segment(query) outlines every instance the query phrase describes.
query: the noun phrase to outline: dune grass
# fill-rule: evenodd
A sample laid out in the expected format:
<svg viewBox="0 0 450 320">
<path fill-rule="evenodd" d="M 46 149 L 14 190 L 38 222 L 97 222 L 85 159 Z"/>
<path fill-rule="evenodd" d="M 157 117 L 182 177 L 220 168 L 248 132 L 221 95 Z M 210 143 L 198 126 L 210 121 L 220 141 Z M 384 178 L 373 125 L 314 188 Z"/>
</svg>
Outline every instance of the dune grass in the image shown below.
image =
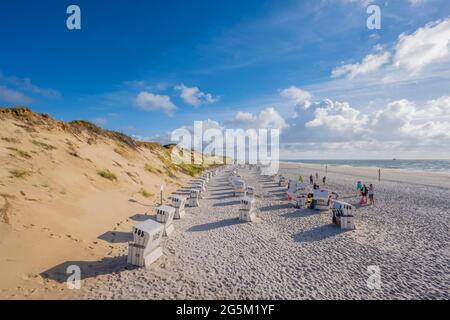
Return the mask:
<svg viewBox="0 0 450 320">
<path fill-rule="evenodd" d="M 144 167 L 145 170 L 151 173 L 156 174 L 162 174 L 162 171 L 147 163 Z"/>
<path fill-rule="evenodd" d="M 130 156 L 129 152 L 127 147 L 118 143 L 117 142 L 117 146 L 118 147 L 114 148 L 114 152 L 118 154 L 124 158 L 129 158 Z"/>
<path fill-rule="evenodd" d="M 106 170 L 98 171 L 98 175 L 102 177 L 111 181 L 116 181 L 118 180 L 116 175 L 107 169 Z"/>
<path fill-rule="evenodd" d="M 150 198 L 154 196 L 154 194 L 146 191 L 143 187 L 140 192 L 140 194 L 146 198 Z"/>
<path fill-rule="evenodd" d="M 16 178 L 24 178 L 32 174 L 30 172 L 26 170 L 14 169 L 9 171 L 12 176 Z"/>
<path fill-rule="evenodd" d="M 57 149 L 56 148 L 56 147 L 49 144 L 44 143 L 36 140 L 31 140 L 31 144 L 32 143 L 37 146 L 41 147 L 45 150 L 49 151 Z"/>
<path fill-rule="evenodd" d="M 16 154 L 23 158 L 30 159 L 33 157 L 27 152 L 16 147 L 8 147 L 5 149 L 7 149 L 14 152 Z"/>
<path fill-rule="evenodd" d="M 0 138 L 4 141 L 8 142 L 9 143 L 13 143 L 18 144 L 22 142 L 19 139 L 15 138 L 5 137 Z"/>
</svg>

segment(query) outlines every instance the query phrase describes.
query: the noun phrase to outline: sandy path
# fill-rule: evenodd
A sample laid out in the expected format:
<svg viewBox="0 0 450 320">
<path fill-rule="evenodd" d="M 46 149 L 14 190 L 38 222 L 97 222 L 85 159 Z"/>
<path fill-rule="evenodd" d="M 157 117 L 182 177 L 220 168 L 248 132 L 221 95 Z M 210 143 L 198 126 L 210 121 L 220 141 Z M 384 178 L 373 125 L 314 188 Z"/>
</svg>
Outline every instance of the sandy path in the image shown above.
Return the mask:
<svg viewBox="0 0 450 320">
<path fill-rule="evenodd" d="M 150 270 L 138 269 L 127 270 L 124 257 L 98 264 L 98 270 L 101 275 L 84 282 L 83 298 L 96 299 L 319 299 L 375 299 L 450 298 L 449 265 L 449 234 L 450 200 L 448 189 L 394 182 L 384 182 L 377 186 L 378 207 L 359 208 L 356 216 L 357 230 L 352 232 L 342 232 L 331 224 L 331 214 L 290 208 L 286 203 L 283 190 L 253 172 L 239 171 L 249 183 L 257 188 L 259 221 L 253 224 L 238 223 L 238 199 L 233 198 L 225 175 L 216 176 L 209 185 L 207 194 L 201 203 L 201 208 L 188 209 L 186 218 L 176 222 L 176 232 L 164 245 L 164 255 Z M 330 188 L 336 191 L 349 202 L 356 202 L 353 187 L 356 179 L 347 174 L 334 173 L 329 175 Z M 369 274 L 366 267 L 377 264 L 381 269 L 382 289 L 370 290 L 366 284 Z M 309 174 L 310 168 L 302 169 L 297 166 L 287 165 L 281 170 L 290 177 Z M 127 251 L 124 244 L 123 255 Z"/>
</svg>

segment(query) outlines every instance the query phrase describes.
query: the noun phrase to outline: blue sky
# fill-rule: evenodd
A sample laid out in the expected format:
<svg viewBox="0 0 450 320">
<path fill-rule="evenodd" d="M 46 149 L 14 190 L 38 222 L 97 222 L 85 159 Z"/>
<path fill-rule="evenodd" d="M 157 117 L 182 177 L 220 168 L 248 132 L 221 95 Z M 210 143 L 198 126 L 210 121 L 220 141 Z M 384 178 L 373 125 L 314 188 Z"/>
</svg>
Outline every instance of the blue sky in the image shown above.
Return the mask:
<svg viewBox="0 0 450 320">
<path fill-rule="evenodd" d="M 439 141 L 437 147 L 450 145 L 450 136 L 444 134 L 450 126 L 448 101 L 450 82 L 447 23 L 450 16 L 450 3 L 446 0 L 396 0 L 384 1 L 354 0 L 266 1 L 260 0 L 232 1 L 173 1 L 121 1 L 18 1 L 3 3 L 0 13 L 0 105 L 8 106 L 25 105 L 63 120 L 87 119 L 104 127 L 140 137 L 163 139 L 172 130 L 182 126 L 191 126 L 194 120 L 208 120 L 218 126 L 242 127 L 261 126 L 277 127 L 283 130 L 282 141 L 286 158 L 349 158 L 348 150 L 357 150 L 363 158 L 393 156 L 401 144 L 404 157 L 418 158 L 425 154 L 437 158 L 448 157 L 449 153 L 434 150 L 431 155 L 429 140 Z M 66 8 L 71 4 L 79 5 L 82 15 L 82 30 L 70 31 L 66 28 Z M 369 30 L 366 26 L 366 9 L 371 3 L 381 7 L 382 30 Z M 379 135 L 388 128 L 396 138 Z M 424 118 L 427 108 L 434 110 L 433 117 Z M 402 34 L 408 38 L 402 42 L 399 38 Z"/>
</svg>

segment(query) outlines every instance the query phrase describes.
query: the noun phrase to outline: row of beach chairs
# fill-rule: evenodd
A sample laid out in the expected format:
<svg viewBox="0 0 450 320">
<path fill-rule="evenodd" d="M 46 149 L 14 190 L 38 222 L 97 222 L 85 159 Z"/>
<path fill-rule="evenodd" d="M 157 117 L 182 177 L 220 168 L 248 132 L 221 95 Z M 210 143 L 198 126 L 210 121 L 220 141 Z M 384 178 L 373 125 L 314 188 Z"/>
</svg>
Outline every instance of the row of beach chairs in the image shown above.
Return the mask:
<svg viewBox="0 0 450 320">
<path fill-rule="evenodd" d="M 257 217 L 255 209 L 255 187 L 247 185 L 243 178 L 239 174 L 238 169 L 243 167 L 241 166 L 231 168 L 229 175 L 229 183 L 233 188 L 234 192 L 234 196 L 240 198 L 239 220 L 243 222 L 254 222 Z M 245 167 L 250 169 L 253 167 Z"/>
<path fill-rule="evenodd" d="M 173 222 L 174 220 L 183 219 L 185 215 L 185 207 L 199 207 L 199 199 L 201 199 L 206 189 L 208 183 L 212 177 L 218 174 L 221 169 L 217 169 L 208 171 L 198 178 L 192 183 L 188 198 L 181 195 L 170 195 L 171 205 L 163 204 L 156 208 L 156 221 L 151 219 L 145 221 L 134 226 L 132 231 L 133 233 L 133 241 L 129 243 L 128 257 L 127 262 L 132 265 L 140 267 L 148 267 L 162 256 L 162 250 L 161 245 L 163 237 L 170 237 L 175 229 Z"/>
</svg>

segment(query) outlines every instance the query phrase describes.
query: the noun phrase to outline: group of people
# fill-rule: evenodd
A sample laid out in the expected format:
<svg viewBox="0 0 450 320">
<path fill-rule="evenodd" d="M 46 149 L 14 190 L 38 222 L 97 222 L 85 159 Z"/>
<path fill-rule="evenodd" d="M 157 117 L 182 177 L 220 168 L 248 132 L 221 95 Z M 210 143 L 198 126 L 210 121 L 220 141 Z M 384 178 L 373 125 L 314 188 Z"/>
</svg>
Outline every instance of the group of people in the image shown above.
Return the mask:
<svg viewBox="0 0 450 320">
<path fill-rule="evenodd" d="M 373 184 L 369 184 L 368 186 L 360 181 L 358 181 L 357 184 L 357 191 L 359 196 L 361 197 L 360 204 L 366 204 L 375 205 L 374 192 L 374 188 Z"/>
<path fill-rule="evenodd" d="M 316 171 L 315 178 L 314 180 L 314 176 L 311 174 L 309 178 L 311 186 L 312 185 L 318 185 L 319 180 L 319 176 L 317 172 Z M 324 185 L 326 185 L 326 181 L 327 179 L 325 175 L 322 179 L 323 186 Z M 304 182 L 303 179 L 302 175 L 301 177 L 299 177 L 303 180 L 300 182 Z"/>
<path fill-rule="evenodd" d="M 357 189 L 358 195 L 361 199 L 359 204 L 364 205 L 368 204 L 371 205 L 375 205 L 375 199 L 374 184 L 368 184 L 358 181 L 357 184 Z M 309 178 L 310 185 L 313 185 L 313 189 L 316 190 L 320 189 L 319 184 L 319 175 L 316 171 L 315 176 L 312 173 Z M 322 179 L 323 186 L 327 184 L 326 183 L 327 179 L 325 175 Z M 300 176 L 298 180 L 300 183 L 304 183 L 304 177 Z M 381 175 L 381 170 L 379 170 L 379 175 Z"/>
</svg>

